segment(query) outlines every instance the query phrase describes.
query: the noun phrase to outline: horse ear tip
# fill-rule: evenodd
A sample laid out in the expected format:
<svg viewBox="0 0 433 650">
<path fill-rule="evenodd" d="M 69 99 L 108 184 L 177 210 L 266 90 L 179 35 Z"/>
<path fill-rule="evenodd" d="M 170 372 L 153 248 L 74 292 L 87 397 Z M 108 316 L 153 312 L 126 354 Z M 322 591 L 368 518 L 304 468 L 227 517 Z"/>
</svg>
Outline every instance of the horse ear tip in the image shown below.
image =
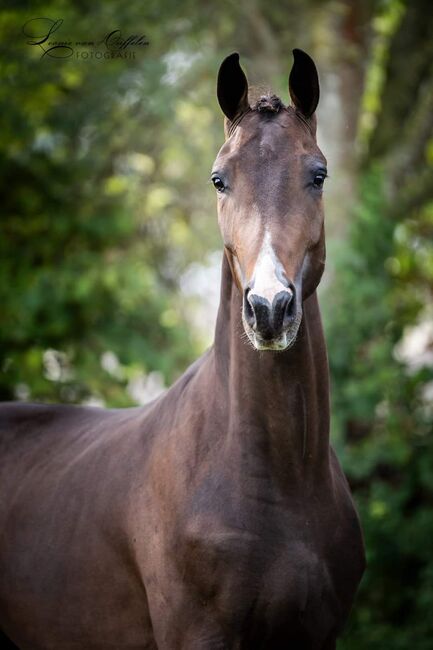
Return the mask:
<svg viewBox="0 0 433 650">
<path fill-rule="evenodd" d="M 225 60 L 227 61 L 229 60 L 232 62 L 239 62 L 240 56 L 239 52 L 235 51 L 228 55 Z"/>
<path fill-rule="evenodd" d="M 227 54 L 227 56 L 223 59 L 223 63 L 239 63 L 239 52 L 232 52 L 231 54 Z"/>
<path fill-rule="evenodd" d="M 311 57 L 303 50 L 299 48 L 294 48 L 292 51 L 295 62 L 296 60 L 305 59 L 310 59 Z"/>
</svg>

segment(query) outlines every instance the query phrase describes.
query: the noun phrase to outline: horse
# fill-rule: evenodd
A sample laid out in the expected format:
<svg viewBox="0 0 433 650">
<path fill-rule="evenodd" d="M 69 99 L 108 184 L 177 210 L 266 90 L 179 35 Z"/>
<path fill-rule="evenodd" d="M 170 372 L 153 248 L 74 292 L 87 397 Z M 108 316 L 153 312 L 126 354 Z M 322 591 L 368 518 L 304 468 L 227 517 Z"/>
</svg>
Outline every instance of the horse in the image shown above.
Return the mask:
<svg viewBox="0 0 433 650">
<path fill-rule="evenodd" d="M 348 616 L 365 567 L 362 531 L 347 481 L 329 441 L 330 406 L 327 356 L 316 290 L 324 269 L 325 249 L 322 189 L 327 174 L 326 161 L 316 142 L 316 109 L 319 98 L 319 81 L 314 61 L 304 52 L 296 48 L 289 78 L 290 105 L 270 93 L 249 104 L 247 80 L 235 52 L 223 60 L 218 73 L 217 97 L 224 116 L 225 141 L 213 165 L 211 179 L 216 189 L 218 220 L 224 246 L 220 300 L 213 345 L 163 395 L 144 407 L 111 410 L 80 406 L 6 403 L 1 407 L 0 472 L 0 627 L 6 646 L 28 650 L 231 650 L 332 650 Z"/>
</svg>

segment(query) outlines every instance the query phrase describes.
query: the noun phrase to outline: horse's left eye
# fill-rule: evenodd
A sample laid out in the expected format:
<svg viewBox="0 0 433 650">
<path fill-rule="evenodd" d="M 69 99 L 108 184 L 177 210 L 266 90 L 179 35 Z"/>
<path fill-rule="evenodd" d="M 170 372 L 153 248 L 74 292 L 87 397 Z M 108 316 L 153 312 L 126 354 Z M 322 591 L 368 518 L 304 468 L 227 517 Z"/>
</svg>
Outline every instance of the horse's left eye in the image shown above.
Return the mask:
<svg viewBox="0 0 433 650">
<path fill-rule="evenodd" d="M 216 190 L 220 192 L 224 191 L 225 187 L 224 183 L 221 178 L 217 176 L 213 176 L 211 179 Z"/>
<path fill-rule="evenodd" d="M 326 173 L 324 172 L 317 172 L 314 177 L 313 184 L 317 189 L 322 189 L 326 177 Z"/>
</svg>

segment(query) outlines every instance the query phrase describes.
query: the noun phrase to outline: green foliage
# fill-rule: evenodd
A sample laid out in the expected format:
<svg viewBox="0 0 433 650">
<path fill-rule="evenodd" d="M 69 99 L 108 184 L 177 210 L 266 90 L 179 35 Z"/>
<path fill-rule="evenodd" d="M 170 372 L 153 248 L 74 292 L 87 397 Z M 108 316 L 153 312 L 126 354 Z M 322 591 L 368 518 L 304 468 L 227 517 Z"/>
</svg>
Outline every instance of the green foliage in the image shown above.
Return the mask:
<svg viewBox="0 0 433 650">
<path fill-rule="evenodd" d="M 403 263 L 409 251 L 401 243 L 401 226 L 393 222 L 389 204 L 384 195 L 384 171 L 373 163 L 361 180 L 359 187 L 359 202 L 353 213 L 347 248 L 341 253 L 337 262 L 337 279 L 327 303 L 326 316 L 333 390 L 333 438 L 356 497 L 365 535 L 368 567 L 342 648 L 429 648 L 433 624 L 426 611 L 433 605 L 431 538 L 433 522 L 433 447 L 431 398 L 427 397 L 425 389 L 433 379 L 433 369 L 424 366 L 410 370 L 396 359 L 396 344 L 402 337 L 405 324 L 422 310 L 416 294 L 401 277 L 395 278 L 396 269 L 408 268 L 409 262 Z"/>
<path fill-rule="evenodd" d="M 380 9 L 381 25 L 395 26 L 401 18 L 401 23 L 395 34 L 386 30 L 387 48 L 381 40 L 380 56 L 373 55 L 369 75 L 381 80 L 381 84 L 366 83 L 364 111 L 360 118 L 363 165 L 359 174 L 356 204 L 348 215 L 350 223 L 344 249 L 332 252 L 336 259 L 335 280 L 326 301 L 326 319 L 333 390 L 333 438 L 355 495 L 364 529 L 368 566 L 346 634 L 338 647 L 352 650 L 427 649 L 431 647 L 433 620 L 429 614 L 433 605 L 433 562 L 431 538 L 433 527 L 433 365 L 431 356 L 433 300 L 432 287 L 433 186 L 424 180 L 431 176 L 432 166 L 428 143 L 432 136 L 432 70 L 423 66 L 419 54 L 427 47 L 426 34 L 431 33 L 420 14 L 422 2 L 406 5 L 403 19 L 401 3 L 390 3 Z M 410 70 L 410 80 L 395 63 L 400 42 L 416 43 L 418 48 L 417 63 Z M 399 133 L 386 130 L 401 110 L 400 102 L 390 103 L 390 96 L 398 98 L 409 83 L 414 90 Z M 367 120 L 372 90 L 376 93 L 374 122 Z"/>
<path fill-rule="evenodd" d="M 40 9 L 8 11 L 1 16 L 2 41 L 11 43 L 3 52 L 2 66 L 6 82 L 0 87 L 0 109 L 3 120 L 0 160 L 3 206 L 0 246 L 0 297 L 2 308 L 0 327 L 0 394 L 3 400 L 21 396 L 38 400 L 79 402 L 88 397 L 101 398 L 112 406 L 132 403 L 125 387 L 135 376 L 155 370 L 162 372 L 167 382 L 172 381 L 199 352 L 187 316 L 187 307 L 178 297 L 178 279 L 201 245 L 205 252 L 216 240 L 216 226 L 210 208 L 214 199 L 206 184 L 210 162 L 209 150 L 216 151 L 216 121 L 193 94 L 192 78 L 183 79 L 181 84 L 160 83 L 170 69 L 161 52 L 160 21 L 155 4 L 147 3 L 145 13 L 137 5 L 97 3 L 83 14 L 61 2 L 52 2 Z M 74 38 L 92 37 L 119 26 L 133 33 L 138 20 L 152 34 L 151 53 L 138 51 L 136 60 L 125 63 L 117 60 L 88 61 L 41 58 L 39 49 L 26 44 L 20 28 L 34 15 L 62 16 L 64 34 Z M 122 372 L 108 373 L 101 365 L 101 358 L 108 351 L 116 354 Z M 50 374 L 45 357 L 48 349 L 61 368 Z"/>
</svg>

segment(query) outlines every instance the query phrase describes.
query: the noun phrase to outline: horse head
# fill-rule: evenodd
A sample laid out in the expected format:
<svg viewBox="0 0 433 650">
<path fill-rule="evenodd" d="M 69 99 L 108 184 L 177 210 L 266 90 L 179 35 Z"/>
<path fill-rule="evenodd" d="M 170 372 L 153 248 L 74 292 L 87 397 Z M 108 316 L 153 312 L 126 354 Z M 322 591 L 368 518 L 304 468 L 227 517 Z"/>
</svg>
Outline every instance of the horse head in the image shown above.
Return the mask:
<svg viewBox="0 0 433 650">
<path fill-rule="evenodd" d="M 316 289 L 324 269 L 325 253 L 322 189 L 327 174 L 326 161 L 316 142 L 316 109 L 319 97 L 319 86 L 317 70 L 311 58 L 300 50 L 294 50 L 294 62 L 289 78 L 289 89 L 292 105 L 286 106 L 276 95 L 264 95 L 251 105 L 248 99 L 248 82 L 239 62 L 239 55 L 235 53 L 227 57 L 221 65 L 218 76 L 217 92 L 219 103 L 225 116 L 225 142 L 214 161 L 211 177 L 218 196 L 218 221 L 234 281 L 242 295 L 242 320 L 245 331 L 253 346 L 259 350 L 284 350 L 294 344 L 302 318 L 302 303 Z"/>
</svg>

